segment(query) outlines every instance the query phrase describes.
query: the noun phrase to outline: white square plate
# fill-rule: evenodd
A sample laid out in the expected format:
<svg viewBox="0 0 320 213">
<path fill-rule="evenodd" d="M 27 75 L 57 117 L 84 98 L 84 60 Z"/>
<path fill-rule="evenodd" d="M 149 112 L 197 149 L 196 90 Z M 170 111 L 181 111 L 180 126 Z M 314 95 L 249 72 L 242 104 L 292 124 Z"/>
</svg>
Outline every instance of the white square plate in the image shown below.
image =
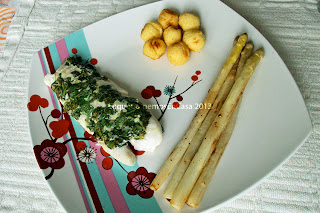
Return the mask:
<svg viewBox="0 0 320 213">
<path fill-rule="evenodd" d="M 147 105 L 157 106 L 156 99 L 143 99 L 140 92 L 151 84 L 163 93 L 157 99 L 160 105 L 166 105 L 168 97 L 163 90 L 168 86 L 172 86 L 176 76 L 175 95 L 183 91 L 193 83 L 191 79 L 199 69 L 202 73 L 196 77 L 201 81 L 183 94 L 183 100 L 178 108 L 171 107 L 176 100 L 170 101 L 168 109 L 161 120 L 164 131 L 162 144 L 152 153 L 146 153 L 138 157 L 138 163 L 133 167 L 121 166 L 113 159 L 103 154 L 95 143 L 87 141 L 81 144 L 94 151 L 96 156 L 88 163 L 82 162 L 78 155 L 84 148 L 79 148 L 81 139 L 64 143 L 68 151 L 61 153 L 59 167 L 48 164 L 41 166 L 53 191 L 65 209 L 69 212 L 101 211 L 116 212 L 132 212 L 151 211 L 176 212 L 162 196 L 166 184 L 150 198 L 146 199 L 139 194 L 129 195 L 126 187 L 131 181 L 126 177 L 131 170 L 137 175 L 138 168 L 144 167 L 148 173 L 157 173 L 163 163 L 186 131 L 200 104 L 204 100 L 218 73 L 230 52 L 235 36 L 246 32 L 256 48 L 264 47 L 265 57 L 260 63 L 248 84 L 243 97 L 237 123 L 230 141 L 211 182 L 198 208 L 184 207 L 181 212 L 196 212 L 216 209 L 227 201 L 234 199 L 267 177 L 299 148 L 311 133 L 312 128 L 308 112 L 298 88 L 284 63 L 269 42 L 249 23 L 235 12 L 219 1 L 201 0 L 174 0 L 158 2 L 129 10 L 102 20 L 70 35 L 39 51 L 33 58 L 30 75 L 29 98 L 36 93 L 42 98 L 41 112 L 44 120 L 40 116 L 40 111 L 29 111 L 29 124 L 36 156 L 41 160 L 40 151 L 48 149 L 49 143 L 42 143 L 46 139 L 50 139 L 53 130 L 48 126 L 51 122 L 60 120 L 49 116 L 46 125 L 44 122 L 53 109 L 62 111 L 52 91 L 42 81 L 45 74 L 58 68 L 64 58 L 72 55 L 75 47 L 77 54 L 87 59 L 95 58 L 98 62 L 95 67 L 128 91 L 130 96 L 137 98 Z M 142 55 L 143 42 L 140 37 L 141 30 L 147 21 L 156 20 L 163 8 L 169 8 L 180 12 L 193 12 L 200 16 L 201 28 L 206 36 L 206 46 L 199 52 L 191 52 L 190 60 L 182 66 L 172 66 L 165 55 L 154 61 Z M 73 121 L 72 126 L 75 132 L 69 127 L 66 134 L 54 142 L 61 144 L 71 138 L 84 138 L 84 130 Z M 158 118 L 161 113 L 157 108 L 150 111 Z M 108 170 L 109 162 L 113 162 L 112 168 Z M 44 98 L 49 102 L 46 106 Z"/>
</svg>

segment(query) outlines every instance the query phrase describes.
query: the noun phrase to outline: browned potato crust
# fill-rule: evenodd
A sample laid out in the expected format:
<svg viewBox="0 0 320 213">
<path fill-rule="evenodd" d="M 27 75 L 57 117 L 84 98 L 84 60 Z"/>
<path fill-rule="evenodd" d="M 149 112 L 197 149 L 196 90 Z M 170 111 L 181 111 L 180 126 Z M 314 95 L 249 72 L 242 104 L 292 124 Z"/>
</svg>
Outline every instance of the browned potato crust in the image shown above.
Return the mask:
<svg viewBox="0 0 320 213">
<path fill-rule="evenodd" d="M 205 35 L 201 32 L 203 31 L 197 30 L 188 30 L 184 32 L 183 38 L 183 42 L 188 46 L 190 50 L 195 51 L 199 51 L 204 47 L 205 43 Z"/>
<path fill-rule="evenodd" d="M 172 26 L 177 28 L 179 23 L 179 18 L 178 13 L 172 10 L 168 9 L 163 9 L 159 16 L 158 21 L 164 29 L 169 28 L 167 27 Z"/>
<path fill-rule="evenodd" d="M 152 39 L 145 42 L 145 43 L 143 47 L 143 54 L 150 58 L 154 60 L 157 59 L 158 59 L 164 54 L 166 50 L 166 46 L 163 40 L 159 39 Z"/>
</svg>

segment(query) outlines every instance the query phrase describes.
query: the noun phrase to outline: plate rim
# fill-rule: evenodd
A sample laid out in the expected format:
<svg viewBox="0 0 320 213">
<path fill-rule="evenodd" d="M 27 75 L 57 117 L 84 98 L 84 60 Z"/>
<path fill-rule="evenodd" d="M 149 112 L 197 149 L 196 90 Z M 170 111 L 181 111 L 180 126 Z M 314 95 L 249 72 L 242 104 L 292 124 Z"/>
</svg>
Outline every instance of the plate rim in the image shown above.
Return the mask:
<svg viewBox="0 0 320 213">
<path fill-rule="evenodd" d="M 248 25 L 254 29 L 260 36 L 264 38 L 274 51 L 277 57 L 279 57 L 281 62 L 284 66 L 295 86 L 297 90 L 298 89 L 300 97 L 304 104 L 303 103 L 304 111 L 308 114 L 306 122 L 309 124 L 308 129 L 308 133 L 304 137 L 304 138 L 294 150 L 284 159 L 280 162 L 262 178 L 254 182 L 250 186 L 234 195 L 223 200 L 223 201 L 216 205 L 203 210 L 202 212 L 206 213 L 210 211 L 216 210 L 237 199 L 243 195 L 256 187 L 264 181 L 269 177 L 276 171 L 295 154 L 308 139 L 312 133 L 313 129 L 313 126 L 309 110 L 308 109 L 299 87 L 288 67 L 274 47 L 269 41 L 259 30 L 240 14 L 222 1 L 217 0 L 214 2 L 221 5 L 231 12 L 237 15 L 243 21 Z M 161 1 L 153 2 L 131 8 L 109 16 L 102 19 L 94 22 L 69 34 L 68 35 L 78 31 L 89 27 L 95 24 L 103 21 L 110 18 L 115 18 L 138 8 L 144 7 L 149 5 L 163 4 L 175 2 L 168 0 Z M 26 98 L 28 104 L 29 99 L 32 94 L 30 92 L 30 84 L 32 68 L 32 62 L 38 53 L 36 51 L 31 58 L 31 62 L 29 67 L 28 88 L 28 95 Z M 67 211 L 64 204 L 54 191 L 51 183 L 47 180 L 45 180 L 46 184 L 48 185 L 50 190 L 62 208 Z M 25 108 L 27 111 L 28 128 L 30 136 L 30 141 L 32 146 L 35 145 L 32 134 L 30 126 L 30 111 Z M 40 169 L 44 178 L 45 176 L 44 170 Z M 66 35 L 53 42 L 53 43 L 67 36 Z M 36 161 L 34 153 L 33 154 L 33 157 Z M 40 50 L 45 47 L 44 45 Z"/>
</svg>

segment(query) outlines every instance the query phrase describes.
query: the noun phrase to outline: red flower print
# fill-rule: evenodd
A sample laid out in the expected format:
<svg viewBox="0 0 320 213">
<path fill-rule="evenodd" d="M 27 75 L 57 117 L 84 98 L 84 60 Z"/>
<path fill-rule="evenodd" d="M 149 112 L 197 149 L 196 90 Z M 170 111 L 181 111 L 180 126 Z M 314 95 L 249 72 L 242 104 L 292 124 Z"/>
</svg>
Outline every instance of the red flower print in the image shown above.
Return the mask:
<svg viewBox="0 0 320 213">
<path fill-rule="evenodd" d="M 95 58 L 92 58 L 90 61 L 90 62 L 92 65 L 96 65 L 98 62 L 99 61 Z"/>
<path fill-rule="evenodd" d="M 53 169 L 61 169 L 65 164 L 65 162 L 63 158 L 65 155 L 67 151 L 65 144 L 61 143 L 55 143 L 52 141 L 48 139 L 46 139 L 39 145 L 34 146 L 34 152 L 38 163 L 40 168 L 43 169 L 50 167 Z"/>
<path fill-rule="evenodd" d="M 102 167 L 107 170 L 111 169 L 113 165 L 113 161 L 112 158 L 108 157 L 111 155 L 105 151 L 102 147 L 101 145 L 100 151 L 103 156 L 107 158 L 104 158 L 102 162 Z"/>
<path fill-rule="evenodd" d="M 95 141 L 94 136 L 89 133 L 86 131 L 84 133 L 84 137 L 87 138 L 88 138 L 93 142 L 98 142 L 96 141 Z"/>
<path fill-rule="evenodd" d="M 151 85 L 149 86 L 147 86 L 146 89 L 148 89 L 152 91 L 152 96 L 155 97 L 160 97 L 161 95 L 161 90 L 159 90 L 155 89 L 155 87 Z"/>
<path fill-rule="evenodd" d="M 151 86 L 147 86 L 146 89 L 150 89 L 151 91 L 155 91 L 156 90 L 154 86 L 150 85 Z"/>
<path fill-rule="evenodd" d="M 71 52 L 74 54 L 77 54 L 78 50 L 75 48 L 73 48 Z"/>
<path fill-rule="evenodd" d="M 175 108 L 177 108 L 181 105 L 177 102 L 175 102 L 171 105 Z"/>
<path fill-rule="evenodd" d="M 156 97 L 160 97 L 162 93 L 161 94 L 161 90 L 154 90 L 153 92 L 153 96 Z"/>
<path fill-rule="evenodd" d="M 69 123 L 70 122 L 64 119 L 62 119 L 58 121 L 54 121 L 50 122 L 49 127 L 53 130 L 52 132 L 52 136 L 55 138 L 60 138 L 68 132 Z"/>
<path fill-rule="evenodd" d="M 149 99 L 153 97 L 158 98 L 156 97 L 160 97 L 162 93 L 161 94 L 161 90 L 159 90 L 155 89 L 155 87 L 151 85 L 148 86 L 144 89 L 142 90 L 141 95 L 144 99 Z"/>
<path fill-rule="evenodd" d="M 61 116 L 61 112 L 57 109 L 55 109 L 51 111 L 51 116 L 54 118 L 59 118 Z"/>
<path fill-rule="evenodd" d="M 141 95 L 144 99 L 148 99 L 152 98 L 153 94 L 152 90 L 145 88 L 147 89 L 144 89 L 142 90 Z"/>
<path fill-rule="evenodd" d="M 127 192 L 131 195 L 135 195 L 137 194 L 141 197 L 146 199 L 152 197 L 154 192 L 154 191 L 149 188 L 152 181 L 155 178 L 156 174 L 154 173 L 148 173 L 148 171 L 143 167 L 141 167 L 137 169 L 135 173 L 134 171 L 129 172 L 127 178 L 129 182 L 126 187 Z"/>
<path fill-rule="evenodd" d="M 134 148 L 131 143 L 128 143 L 129 147 L 132 151 L 134 154 L 138 156 L 138 155 L 142 155 L 146 152 L 145 151 L 141 151 L 134 149 Z"/>
<path fill-rule="evenodd" d="M 27 108 L 31 111 L 37 111 L 37 110 L 39 106 L 43 108 L 49 107 L 48 106 L 49 104 L 47 100 L 48 99 L 42 98 L 38 95 L 35 94 L 30 97 L 30 101 L 27 105 Z"/>
<path fill-rule="evenodd" d="M 100 149 L 102 155 L 106 157 L 110 156 L 110 154 L 105 151 L 102 147 L 102 145 Z"/>
<path fill-rule="evenodd" d="M 83 141 L 78 141 L 76 145 L 77 152 L 78 150 L 79 152 L 83 150 L 87 147 L 86 143 Z"/>
<path fill-rule="evenodd" d="M 197 81 L 198 80 L 198 76 L 194 75 L 190 78 L 194 81 Z"/>
<path fill-rule="evenodd" d="M 175 98 L 179 101 L 182 101 L 183 99 L 184 98 L 180 95 L 179 95 Z"/>
<path fill-rule="evenodd" d="M 145 151 L 141 151 L 133 149 L 134 150 L 132 150 L 134 154 L 138 156 L 138 155 L 142 155 L 146 152 Z"/>
<path fill-rule="evenodd" d="M 113 165 L 113 160 L 111 158 L 107 157 L 104 159 L 103 159 L 102 163 L 102 167 L 107 170 L 111 169 Z"/>
</svg>

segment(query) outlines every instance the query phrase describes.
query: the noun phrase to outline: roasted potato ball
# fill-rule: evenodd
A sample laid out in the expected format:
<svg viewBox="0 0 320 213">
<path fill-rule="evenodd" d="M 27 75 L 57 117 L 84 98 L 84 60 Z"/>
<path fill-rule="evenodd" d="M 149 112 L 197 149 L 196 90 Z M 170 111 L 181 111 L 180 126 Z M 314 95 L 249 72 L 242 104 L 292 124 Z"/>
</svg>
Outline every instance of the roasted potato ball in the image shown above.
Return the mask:
<svg viewBox="0 0 320 213">
<path fill-rule="evenodd" d="M 161 25 L 157 22 L 149 21 L 150 22 L 146 23 L 144 27 L 141 31 L 141 38 L 145 41 L 147 41 L 154 38 L 161 38 L 163 33 L 163 30 Z"/>
<path fill-rule="evenodd" d="M 203 31 L 197 30 L 187 30 L 186 32 L 185 30 L 182 41 L 189 47 L 189 49 L 196 52 L 201 50 L 204 47 L 205 43 L 205 35 L 201 32 Z"/>
<path fill-rule="evenodd" d="M 152 39 L 147 41 L 146 41 L 143 47 L 143 54 L 150 58 L 154 60 L 157 59 L 158 59 L 164 54 L 166 50 L 166 46 L 163 40 L 159 39 Z"/>
<path fill-rule="evenodd" d="M 197 15 L 190 13 L 184 13 L 179 16 L 179 24 L 181 28 L 185 31 L 192 29 L 199 29 L 200 27 L 200 19 Z"/>
<path fill-rule="evenodd" d="M 173 26 L 169 26 L 168 28 L 164 30 L 163 35 L 164 40 L 167 46 L 169 46 L 180 41 L 181 41 L 182 37 L 182 33 L 181 29 L 174 28 Z"/>
<path fill-rule="evenodd" d="M 181 41 L 168 47 L 167 54 L 167 56 L 170 62 L 175 65 L 182 65 L 186 63 L 189 60 L 190 56 L 190 51 L 188 47 Z"/>
<path fill-rule="evenodd" d="M 179 18 L 178 13 L 172 10 L 168 9 L 163 9 L 159 16 L 158 21 L 161 25 L 163 29 L 165 29 L 170 26 L 176 27 L 177 29 L 179 22 Z"/>
</svg>

